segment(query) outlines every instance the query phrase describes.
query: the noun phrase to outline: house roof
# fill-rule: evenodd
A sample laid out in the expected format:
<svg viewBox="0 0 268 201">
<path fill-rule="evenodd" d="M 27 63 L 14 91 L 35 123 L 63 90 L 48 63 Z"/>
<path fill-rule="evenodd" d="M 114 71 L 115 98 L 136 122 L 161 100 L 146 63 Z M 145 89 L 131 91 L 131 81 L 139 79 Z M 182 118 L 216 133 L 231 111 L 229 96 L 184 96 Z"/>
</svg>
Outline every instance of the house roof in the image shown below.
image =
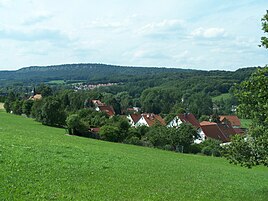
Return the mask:
<svg viewBox="0 0 268 201">
<path fill-rule="evenodd" d="M 223 132 L 220 128 L 217 123 L 211 122 L 209 122 L 205 121 L 200 123 L 202 131 L 203 131 L 206 136 L 207 137 L 222 141 L 223 142 L 228 142 L 229 140 L 228 138 Z"/>
<path fill-rule="evenodd" d="M 183 114 L 179 114 L 177 115 L 181 121 L 185 123 L 189 123 L 193 125 L 194 127 L 198 128 L 200 127 L 200 123 L 198 121 L 192 113 L 185 113 Z"/>
<path fill-rule="evenodd" d="M 100 128 L 90 128 L 89 130 L 94 133 L 98 133 L 100 130 Z"/>
<path fill-rule="evenodd" d="M 101 110 L 100 111 L 107 113 L 108 116 L 114 116 L 115 114 L 115 112 L 112 106 L 108 106 L 104 105 L 103 106 L 99 106 L 97 107 Z"/>
<path fill-rule="evenodd" d="M 159 115 L 154 114 L 150 113 L 152 114 L 142 114 L 143 117 L 149 126 L 153 126 L 154 124 L 159 123 L 164 126 L 166 125 L 166 123 L 163 118 Z"/>
<path fill-rule="evenodd" d="M 231 138 L 231 137 L 237 134 L 233 127 L 229 124 L 218 124 L 218 125 L 220 129 L 224 134 L 227 138 L 228 140 L 229 142 Z"/>
<path fill-rule="evenodd" d="M 106 105 L 99 100 L 91 100 L 92 103 L 97 106 L 103 106 Z"/>
<path fill-rule="evenodd" d="M 233 126 L 239 126 L 240 128 L 241 124 L 241 123 L 239 119 L 236 115 L 221 115 L 220 117 L 220 121 L 223 122 L 226 120 L 228 120 L 231 124 Z"/>
<path fill-rule="evenodd" d="M 141 114 L 131 114 L 128 116 L 130 116 L 134 123 L 135 125 L 137 123 L 142 116 Z"/>
<path fill-rule="evenodd" d="M 234 129 L 236 133 L 237 134 L 244 135 L 245 133 L 245 131 L 243 129 L 239 128 L 234 128 Z"/>
<path fill-rule="evenodd" d="M 30 97 L 29 100 L 41 100 L 42 99 L 42 95 L 41 94 L 37 94 L 35 95 Z"/>
</svg>

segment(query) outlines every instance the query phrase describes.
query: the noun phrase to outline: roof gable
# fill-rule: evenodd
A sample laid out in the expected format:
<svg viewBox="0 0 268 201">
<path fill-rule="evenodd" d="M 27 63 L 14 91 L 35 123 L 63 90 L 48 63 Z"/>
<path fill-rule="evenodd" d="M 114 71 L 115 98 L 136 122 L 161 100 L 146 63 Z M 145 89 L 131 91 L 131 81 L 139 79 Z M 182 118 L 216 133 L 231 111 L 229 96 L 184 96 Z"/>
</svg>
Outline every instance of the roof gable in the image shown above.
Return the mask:
<svg viewBox="0 0 268 201">
<path fill-rule="evenodd" d="M 198 128 L 200 127 L 200 123 L 199 122 L 192 113 L 186 113 L 182 114 L 179 114 L 177 115 L 180 120 L 184 123 L 189 123 L 195 127 Z"/>
<path fill-rule="evenodd" d="M 235 115 L 221 115 L 220 117 L 220 121 L 223 122 L 226 120 L 230 122 L 232 126 L 236 126 L 240 127 L 241 125 L 240 119 Z"/>
</svg>

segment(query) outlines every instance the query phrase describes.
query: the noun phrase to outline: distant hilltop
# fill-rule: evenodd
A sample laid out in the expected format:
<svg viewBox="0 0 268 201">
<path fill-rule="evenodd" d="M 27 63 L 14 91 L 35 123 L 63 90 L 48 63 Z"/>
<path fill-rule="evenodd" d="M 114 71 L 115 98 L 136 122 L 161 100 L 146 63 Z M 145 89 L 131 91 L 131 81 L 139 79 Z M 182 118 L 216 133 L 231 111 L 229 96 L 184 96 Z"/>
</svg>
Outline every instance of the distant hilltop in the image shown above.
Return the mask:
<svg viewBox="0 0 268 201">
<path fill-rule="evenodd" d="M 21 82 L 30 82 L 34 83 L 47 82 L 54 80 L 79 80 L 92 83 L 92 84 L 105 83 L 115 83 L 145 79 L 149 78 L 153 76 L 159 76 L 163 78 L 163 76 L 170 76 L 175 74 L 178 75 L 191 76 L 195 74 L 202 75 L 235 75 L 236 72 L 239 72 L 239 75 L 244 74 L 249 75 L 253 72 L 255 68 L 243 68 L 238 70 L 234 72 L 228 71 L 207 71 L 187 69 L 177 68 L 155 67 L 132 67 L 102 64 L 92 63 L 82 63 L 80 64 L 69 64 L 46 66 L 37 66 L 25 67 L 18 70 L 8 71 L 0 71 L 0 84 L 4 81 L 12 82 L 16 81 Z"/>
</svg>

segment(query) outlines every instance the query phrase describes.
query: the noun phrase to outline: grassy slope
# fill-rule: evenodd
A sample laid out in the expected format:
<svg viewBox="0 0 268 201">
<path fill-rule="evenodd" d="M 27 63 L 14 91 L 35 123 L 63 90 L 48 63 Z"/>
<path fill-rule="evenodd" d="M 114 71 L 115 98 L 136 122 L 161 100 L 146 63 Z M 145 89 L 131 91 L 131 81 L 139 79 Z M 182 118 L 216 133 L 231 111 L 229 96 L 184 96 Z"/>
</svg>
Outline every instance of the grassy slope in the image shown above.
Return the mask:
<svg viewBox="0 0 268 201">
<path fill-rule="evenodd" d="M 245 200 L 266 200 L 268 193 L 268 169 L 263 167 L 248 169 L 229 164 L 224 159 L 191 155 L 187 155 L 147 148 L 99 141 L 95 140 L 64 135 L 66 130 L 46 127 L 30 119 L 8 114 L 0 110 L 0 199 L 7 200 Z"/>
<path fill-rule="evenodd" d="M 230 98 L 232 96 L 228 93 L 223 93 L 225 94 L 222 94 L 218 96 L 212 97 L 212 101 L 215 102 L 216 101 L 220 101 L 221 99 L 225 100 Z"/>
</svg>

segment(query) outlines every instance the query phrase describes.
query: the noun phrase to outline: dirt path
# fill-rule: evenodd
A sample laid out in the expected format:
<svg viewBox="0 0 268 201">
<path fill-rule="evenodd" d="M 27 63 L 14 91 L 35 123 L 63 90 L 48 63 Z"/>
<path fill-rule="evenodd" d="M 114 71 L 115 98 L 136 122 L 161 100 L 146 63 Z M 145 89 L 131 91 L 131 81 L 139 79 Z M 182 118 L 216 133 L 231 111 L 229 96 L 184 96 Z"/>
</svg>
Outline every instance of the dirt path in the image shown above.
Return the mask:
<svg viewBox="0 0 268 201">
<path fill-rule="evenodd" d="M 4 109 L 4 103 L 0 103 L 0 109 Z"/>
</svg>

